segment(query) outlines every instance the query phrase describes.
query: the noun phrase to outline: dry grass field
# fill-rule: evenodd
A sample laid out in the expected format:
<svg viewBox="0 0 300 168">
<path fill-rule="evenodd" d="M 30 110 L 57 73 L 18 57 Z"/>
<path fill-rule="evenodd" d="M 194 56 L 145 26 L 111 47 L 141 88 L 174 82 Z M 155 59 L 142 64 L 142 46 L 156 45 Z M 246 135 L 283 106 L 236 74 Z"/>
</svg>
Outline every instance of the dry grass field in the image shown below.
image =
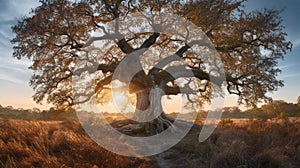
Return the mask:
<svg viewBox="0 0 300 168">
<path fill-rule="evenodd" d="M 296 168 L 300 166 L 300 122 L 296 121 L 292 122 L 268 122 L 252 120 L 248 120 L 238 124 L 228 121 L 224 121 L 215 131 L 208 140 L 202 143 L 198 143 L 198 136 L 201 129 L 201 125 L 195 125 L 187 136 L 178 144 L 172 148 L 162 153 L 152 157 L 142 158 L 131 158 L 117 155 L 105 150 L 92 141 L 85 133 L 78 122 L 75 120 L 61 121 L 30 121 L 10 119 L 0 119 L 0 167 L 92 167 L 162 167 L 194 167 L 231 168 L 233 167 L 246 168 L 258 167 L 265 168 L 285 167 Z"/>
<path fill-rule="evenodd" d="M 199 132 L 202 126 L 195 126 L 189 134 L 178 144 L 168 151 L 161 154 L 161 157 L 173 167 L 201 167 L 205 168 L 209 167 L 214 168 L 274 168 L 279 167 L 296 168 L 300 167 L 300 123 L 299 121 L 291 123 L 292 122 L 285 123 L 280 121 L 278 122 L 270 122 L 247 120 L 249 121 L 244 121 L 243 125 L 232 122 L 228 122 L 222 125 L 219 124 L 218 128 L 214 132 L 207 141 L 199 144 L 198 141 Z"/>
<path fill-rule="evenodd" d="M 13 120 L 12 119 L 6 120 L 0 119 L 0 167 L 5 167 L 9 168 L 14 167 L 54 167 L 52 168 L 61 167 L 76 167 L 80 168 L 87 167 L 91 167 L 95 168 L 100 167 L 150 167 L 154 164 L 149 159 L 145 158 L 144 159 L 130 158 L 117 155 L 105 150 L 92 141 L 84 132 L 78 123 L 75 121 L 54 122 L 50 121 L 35 121 Z"/>
</svg>

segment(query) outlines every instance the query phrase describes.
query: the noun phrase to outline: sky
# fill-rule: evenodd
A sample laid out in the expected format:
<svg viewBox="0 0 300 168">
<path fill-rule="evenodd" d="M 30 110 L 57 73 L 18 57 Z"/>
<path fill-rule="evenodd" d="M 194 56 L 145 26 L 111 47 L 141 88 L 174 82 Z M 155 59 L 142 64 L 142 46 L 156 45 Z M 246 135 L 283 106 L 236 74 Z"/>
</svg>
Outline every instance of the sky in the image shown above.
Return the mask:
<svg viewBox="0 0 300 168">
<path fill-rule="evenodd" d="M 10 41 L 14 36 L 11 31 L 11 26 L 17 23 L 18 19 L 27 14 L 30 10 L 38 5 L 37 1 L 31 0 L 0 0 L 0 105 L 5 106 L 11 105 L 17 108 L 31 108 L 36 107 L 42 109 L 46 109 L 51 106 L 44 102 L 43 105 L 37 104 L 32 100 L 33 90 L 29 85 L 30 76 L 34 73 L 27 68 L 31 64 L 29 60 L 25 59 L 18 60 L 12 57 L 12 45 Z M 282 14 L 283 24 L 286 28 L 285 30 L 289 36 L 286 38 L 294 44 L 292 52 L 288 53 L 285 57 L 286 58 L 278 63 L 283 72 L 277 78 L 284 80 L 285 86 L 273 93 L 267 94 L 276 100 L 286 100 L 284 101 L 295 103 L 300 93 L 299 85 L 300 83 L 300 18 L 299 20 L 300 12 L 298 9 L 300 5 L 300 1 L 294 0 L 250 0 L 244 4 L 247 11 L 258 9 L 269 8 L 284 9 Z M 237 97 L 231 96 L 225 98 L 225 106 L 232 106 L 236 105 L 235 101 Z"/>
<path fill-rule="evenodd" d="M 279 67 L 282 71 L 278 78 L 284 80 L 285 86 L 281 88 L 277 91 L 272 94 L 268 94 L 275 99 L 279 99 L 284 100 L 288 102 L 296 102 L 298 97 L 300 94 L 300 17 L 299 19 L 300 13 L 299 7 L 300 5 L 300 1 L 296 0 L 250 0 L 246 3 L 246 7 L 248 10 L 255 9 L 269 8 L 282 9 L 284 10 L 281 15 L 283 19 L 283 24 L 288 35 L 287 39 L 293 43 L 293 47 L 292 51 L 286 55 L 284 60 L 279 62 Z"/>
</svg>

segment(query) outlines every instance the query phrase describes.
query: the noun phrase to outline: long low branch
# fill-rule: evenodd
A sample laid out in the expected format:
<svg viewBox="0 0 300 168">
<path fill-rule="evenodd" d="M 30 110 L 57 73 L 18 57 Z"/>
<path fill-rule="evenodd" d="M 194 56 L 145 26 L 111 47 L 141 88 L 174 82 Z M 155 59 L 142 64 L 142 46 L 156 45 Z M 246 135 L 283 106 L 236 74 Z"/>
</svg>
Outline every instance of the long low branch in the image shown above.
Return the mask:
<svg viewBox="0 0 300 168">
<path fill-rule="evenodd" d="M 92 37 L 84 44 L 81 45 L 86 47 L 89 46 L 93 43 L 93 42 L 103 40 L 113 40 L 118 38 L 119 36 L 116 34 L 104 34 L 106 35 L 96 37 Z"/>
<path fill-rule="evenodd" d="M 164 70 L 162 70 L 154 76 L 154 80 L 156 84 L 161 85 L 163 85 L 171 81 L 173 81 L 179 78 L 184 77 L 195 77 L 201 80 L 216 81 L 218 81 L 220 77 L 217 77 L 209 74 L 200 69 L 189 69 L 185 66 L 183 65 L 179 65 L 181 66 L 175 66 L 169 67 Z M 219 86 L 219 83 L 215 83 L 218 84 Z"/>
<path fill-rule="evenodd" d="M 177 95 L 181 93 L 184 94 L 193 94 L 199 92 L 205 92 L 206 90 L 207 89 L 203 90 L 200 89 L 196 90 L 195 90 L 187 86 L 180 88 L 182 87 L 176 86 L 171 86 L 165 85 L 164 90 L 165 94 L 168 95 Z"/>
<path fill-rule="evenodd" d="M 164 70 L 161 70 L 155 77 L 155 84 L 162 86 L 165 86 L 166 89 L 165 92 L 171 94 L 175 94 L 179 92 L 179 88 L 171 88 L 166 85 L 167 83 L 175 80 L 182 77 L 194 77 L 199 79 L 200 80 L 205 80 L 217 85 L 217 86 L 221 86 L 223 82 L 227 81 L 226 82 L 237 87 L 242 85 L 239 81 L 244 77 L 248 76 L 247 75 L 243 75 L 238 77 L 233 77 L 229 74 L 224 74 L 224 77 L 221 73 L 220 76 L 218 76 L 212 75 L 200 69 L 193 68 L 189 68 L 185 66 L 172 66 L 174 67 L 169 67 Z M 195 90 L 191 90 L 191 92 L 195 92 Z"/>
<path fill-rule="evenodd" d="M 100 90 L 105 86 L 110 84 L 112 81 L 113 74 L 112 76 L 112 74 L 108 76 L 107 76 L 104 78 L 98 81 L 96 86 L 95 91 L 96 92 Z"/>
<path fill-rule="evenodd" d="M 118 65 L 120 63 L 116 62 L 112 62 L 112 63 L 108 65 L 106 64 L 99 64 L 97 70 L 101 70 L 103 73 L 114 72 L 114 71 Z"/>
<path fill-rule="evenodd" d="M 178 60 L 183 57 L 183 55 L 186 51 L 192 47 L 192 46 L 197 45 L 210 48 L 210 49 L 214 49 L 213 48 L 212 44 L 203 40 L 194 40 L 186 44 L 179 49 L 178 49 L 176 53 L 167 57 L 166 57 L 159 61 L 150 71 L 150 72 L 152 75 L 156 73 L 161 69 L 163 68 L 170 63 L 174 61 Z"/>
<path fill-rule="evenodd" d="M 140 47 L 139 49 L 146 48 L 148 48 L 154 44 L 159 36 L 160 36 L 160 33 L 154 32 L 148 39 L 144 41 L 144 42 Z"/>
</svg>

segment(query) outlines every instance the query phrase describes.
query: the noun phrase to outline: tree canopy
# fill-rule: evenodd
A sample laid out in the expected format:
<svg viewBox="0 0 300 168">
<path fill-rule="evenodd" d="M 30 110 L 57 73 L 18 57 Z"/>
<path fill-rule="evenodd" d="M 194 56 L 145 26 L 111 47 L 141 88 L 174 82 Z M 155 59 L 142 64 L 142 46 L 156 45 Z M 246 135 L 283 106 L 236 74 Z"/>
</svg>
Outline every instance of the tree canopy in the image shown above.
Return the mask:
<svg viewBox="0 0 300 168">
<path fill-rule="evenodd" d="M 193 54 L 196 47 L 209 48 L 203 41 L 190 40 L 189 33 L 189 25 L 185 25 L 185 32 L 172 37 L 160 33 L 160 26 L 164 22 L 154 22 L 153 18 L 166 11 L 170 11 L 186 19 L 202 29 L 206 36 L 210 39 L 222 62 L 226 80 L 215 84 L 224 86 L 229 94 L 235 94 L 239 96 L 238 102 L 248 105 L 254 105 L 260 102 L 270 100 L 266 94 L 276 90 L 283 85 L 283 81 L 276 78 L 281 71 L 277 68 L 278 62 L 292 47 L 291 42 L 287 41 L 279 10 L 269 9 L 247 12 L 243 8 L 244 0 L 200 0 L 183 2 L 170 0 L 88 0 L 77 2 L 62 0 L 40 0 L 41 5 L 31 11 L 30 15 L 22 17 L 12 29 L 16 35 L 12 40 L 14 47 L 13 56 L 19 59 L 26 57 L 33 61 L 30 67 L 34 72 L 30 82 L 31 86 L 35 89 L 34 100 L 39 103 L 45 99 L 50 103 L 60 106 L 74 106 L 74 94 L 72 97 L 72 78 L 75 74 L 79 76 L 88 73 L 97 73 L 94 93 L 101 95 L 111 83 L 113 74 L 116 68 L 122 60 L 135 51 L 143 49 L 148 52 L 146 57 L 151 57 L 156 54 L 161 54 L 164 61 L 171 57 L 170 53 L 177 54 L 187 65 L 180 70 L 191 70 L 199 85 L 193 86 L 187 86 L 190 93 L 199 95 L 199 99 L 211 100 L 211 93 L 212 81 L 209 70 L 205 68 L 203 57 Z M 140 90 L 147 90 L 157 84 L 163 84 L 162 88 L 167 95 L 180 94 L 179 84 L 174 83 L 175 79 L 163 70 L 167 67 L 171 68 L 176 65 L 168 61 L 163 63 L 156 62 L 155 64 L 169 64 L 160 69 L 149 67 L 135 75 L 131 82 L 130 93 L 135 93 L 138 99 Z M 128 34 L 123 34 L 123 28 L 116 19 L 123 17 L 130 16 L 131 13 L 139 13 L 147 19 L 153 31 Z M 83 60 L 79 53 L 84 52 L 86 47 L 92 47 L 97 42 L 101 42 L 104 47 L 98 50 L 92 60 Z M 128 19 L 128 30 L 137 31 L 144 24 L 137 25 L 137 23 Z M 85 62 L 85 65 L 92 65 L 98 67 L 92 71 L 81 64 L 78 69 L 78 61 Z M 140 109 L 144 109 L 143 105 L 137 105 Z M 113 23 L 112 29 L 106 26 Z M 163 56 L 165 50 L 171 51 Z M 85 98 L 90 99 L 87 92 Z M 174 23 L 171 27 L 179 26 Z M 151 52 L 155 49 L 160 52 Z M 142 62 L 137 64 L 142 67 Z"/>
</svg>

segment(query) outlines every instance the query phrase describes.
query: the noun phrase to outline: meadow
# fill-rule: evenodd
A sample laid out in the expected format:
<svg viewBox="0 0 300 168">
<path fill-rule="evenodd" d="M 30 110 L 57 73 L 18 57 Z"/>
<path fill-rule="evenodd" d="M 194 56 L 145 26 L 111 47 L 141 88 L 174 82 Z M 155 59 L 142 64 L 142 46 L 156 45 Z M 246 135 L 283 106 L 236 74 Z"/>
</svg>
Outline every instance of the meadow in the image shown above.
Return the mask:
<svg viewBox="0 0 300 168">
<path fill-rule="evenodd" d="M 229 119 L 223 119 L 214 132 L 204 143 L 198 143 L 198 136 L 201 129 L 201 122 L 195 124 L 188 135 L 179 143 L 170 149 L 160 154 L 151 157 L 137 158 L 124 157 L 110 152 L 104 149 L 91 140 L 81 127 L 79 123 L 75 118 L 62 121 L 22 120 L 18 119 L 6 119 L 0 118 L 0 167 L 91 167 L 95 168 L 100 167 L 164 167 L 208 167 L 217 168 L 222 167 L 229 168 L 233 167 L 246 168 L 259 167 L 266 168 L 285 167 L 296 168 L 300 166 L 300 124 L 299 120 L 287 121 L 275 120 L 271 121 L 255 120 L 242 120 L 238 123 Z"/>
</svg>

